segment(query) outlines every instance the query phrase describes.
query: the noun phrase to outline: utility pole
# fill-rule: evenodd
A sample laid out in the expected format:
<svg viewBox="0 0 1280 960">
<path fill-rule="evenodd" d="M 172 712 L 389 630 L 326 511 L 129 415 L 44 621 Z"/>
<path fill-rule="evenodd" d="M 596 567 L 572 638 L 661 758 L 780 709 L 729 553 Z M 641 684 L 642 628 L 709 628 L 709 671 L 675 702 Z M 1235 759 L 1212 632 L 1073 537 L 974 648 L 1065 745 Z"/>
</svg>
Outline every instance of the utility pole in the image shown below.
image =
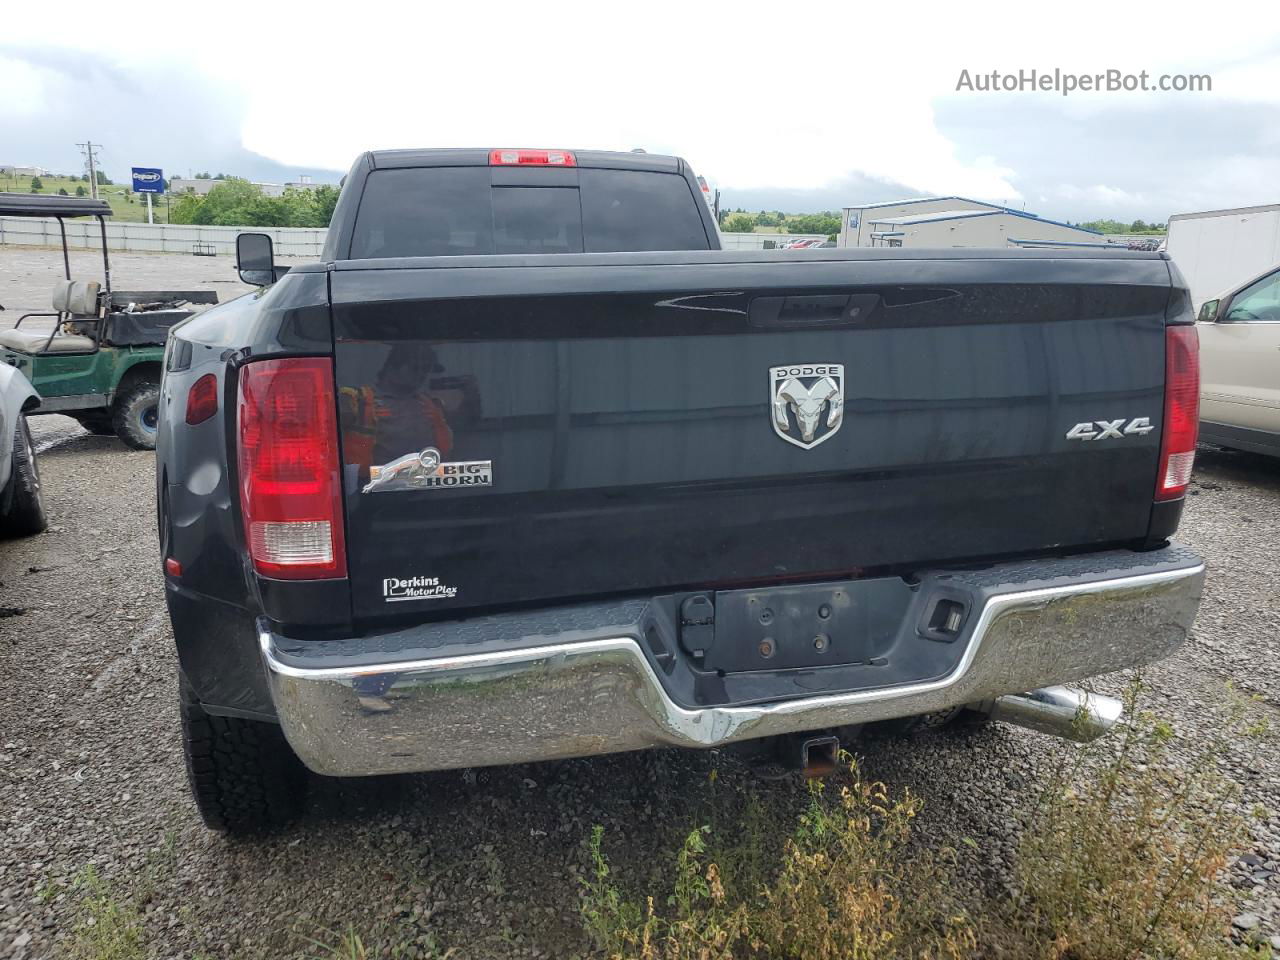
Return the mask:
<svg viewBox="0 0 1280 960">
<path fill-rule="evenodd" d="M 96 174 L 95 156 L 94 151 L 102 148 L 102 144 L 95 144 L 90 141 L 83 143 L 78 143 L 77 146 L 81 148 L 86 157 L 89 174 L 90 184 L 90 192 L 92 199 L 98 200 L 98 184 Z"/>
</svg>

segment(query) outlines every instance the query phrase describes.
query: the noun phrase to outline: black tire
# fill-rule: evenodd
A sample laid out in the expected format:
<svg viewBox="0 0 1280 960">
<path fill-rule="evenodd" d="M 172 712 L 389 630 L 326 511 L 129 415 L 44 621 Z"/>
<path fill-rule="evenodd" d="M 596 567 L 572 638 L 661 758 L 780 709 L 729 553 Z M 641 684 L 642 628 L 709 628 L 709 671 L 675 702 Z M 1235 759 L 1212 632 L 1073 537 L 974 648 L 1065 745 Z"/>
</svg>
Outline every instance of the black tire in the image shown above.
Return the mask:
<svg viewBox="0 0 1280 960">
<path fill-rule="evenodd" d="M 100 436 L 115 435 L 116 431 L 111 413 L 104 411 L 91 413 L 73 414 L 73 418 L 86 430 L 91 434 Z"/>
<path fill-rule="evenodd" d="M 184 679 L 180 684 L 182 735 L 189 785 L 202 819 L 209 828 L 234 835 L 261 834 L 285 826 L 300 814 L 306 790 L 306 772 L 277 725 L 260 721 L 207 715 Z"/>
<path fill-rule="evenodd" d="M 117 436 L 129 447 L 140 450 L 155 450 L 157 434 L 159 401 L 159 381 L 140 377 L 118 394 L 112 406 L 112 425 Z"/>
<path fill-rule="evenodd" d="M 19 415 L 12 441 L 11 475 L 0 493 L 0 531 L 7 536 L 30 536 L 44 531 L 48 526 L 41 493 L 38 467 L 26 417 Z"/>
</svg>

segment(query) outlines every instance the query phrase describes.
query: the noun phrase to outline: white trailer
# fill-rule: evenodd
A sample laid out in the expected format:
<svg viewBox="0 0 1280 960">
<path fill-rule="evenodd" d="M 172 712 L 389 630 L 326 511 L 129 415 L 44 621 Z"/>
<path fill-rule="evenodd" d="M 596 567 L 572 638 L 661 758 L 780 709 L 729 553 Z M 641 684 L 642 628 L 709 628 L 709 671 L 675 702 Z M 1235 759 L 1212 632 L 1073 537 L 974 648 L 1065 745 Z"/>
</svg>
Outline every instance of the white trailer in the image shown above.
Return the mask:
<svg viewBox="0 0 1280 960">
<path fill-rule="evenodd" d="M 1196 311 L 1204 301 L 1280 264 L 1280 203 L 1260 206 L 1175 215 L 1170 218 L 1166 250 L 1188 283 Z"/>
</svg>

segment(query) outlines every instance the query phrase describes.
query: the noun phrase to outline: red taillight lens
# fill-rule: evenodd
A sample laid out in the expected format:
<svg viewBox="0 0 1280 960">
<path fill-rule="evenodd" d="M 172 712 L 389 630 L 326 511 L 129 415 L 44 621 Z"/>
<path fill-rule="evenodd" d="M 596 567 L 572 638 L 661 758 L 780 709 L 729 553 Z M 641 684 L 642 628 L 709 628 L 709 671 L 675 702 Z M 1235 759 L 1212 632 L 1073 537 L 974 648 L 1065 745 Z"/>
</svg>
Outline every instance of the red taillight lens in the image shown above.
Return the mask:
<svg viewBox="0 0 1280 960">
<path fill-rule="evenodd" d="M 217 379 L 214 374 L 207 374 L 200 377 L 189 390 L 186 407 L 185 422 L 191 426 L 209 420 L 218 410 Z"/>
<path fill-rule="evenodd" d="M 250 362 L 240 372 L 238 416 L 238 456 L 241 506 L 248 548 L 256 570 L 266 576 L 285 579 L 343 578 L 346 574 L 334 381 L 331 360 L 324 358 L 297 358 Z"/>
<path fill-rule="evenodd" d="M 1191 477 L 1198 431 L 1199 380 L 1198 332 L 1193 324 L 1166 327 L 1165 390 L 1164 420 L 1159 472 L 1155 495 L 1157 501 L 1173 500 L 1184 496 Z"/>
<path fill-rule="evenodd" d="M 571 167 L 576 166 L 576 158 L 572 152 L 559 150 L 499 149 L 490 151 L 490 165 L 538 165 Z"/>
</svg>

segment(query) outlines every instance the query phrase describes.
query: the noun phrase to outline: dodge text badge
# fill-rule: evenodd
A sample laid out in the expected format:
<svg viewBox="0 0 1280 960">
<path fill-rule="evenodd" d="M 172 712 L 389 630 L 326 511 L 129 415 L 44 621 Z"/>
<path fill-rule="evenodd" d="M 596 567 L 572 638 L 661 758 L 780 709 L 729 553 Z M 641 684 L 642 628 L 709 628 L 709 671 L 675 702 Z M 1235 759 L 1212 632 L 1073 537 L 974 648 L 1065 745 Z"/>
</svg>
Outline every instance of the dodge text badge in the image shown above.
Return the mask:
<svg viewBox="0 0 1280 960">
<path fill-rule="evenodd" d="M 809 449 L 830 438 L 839 430 L 843 417 L 844 391 L 843 364 L 795 364 L 770 368 L 771 418 L 775 432 L 783 439 L 802 448 Z"/>
</svg>

